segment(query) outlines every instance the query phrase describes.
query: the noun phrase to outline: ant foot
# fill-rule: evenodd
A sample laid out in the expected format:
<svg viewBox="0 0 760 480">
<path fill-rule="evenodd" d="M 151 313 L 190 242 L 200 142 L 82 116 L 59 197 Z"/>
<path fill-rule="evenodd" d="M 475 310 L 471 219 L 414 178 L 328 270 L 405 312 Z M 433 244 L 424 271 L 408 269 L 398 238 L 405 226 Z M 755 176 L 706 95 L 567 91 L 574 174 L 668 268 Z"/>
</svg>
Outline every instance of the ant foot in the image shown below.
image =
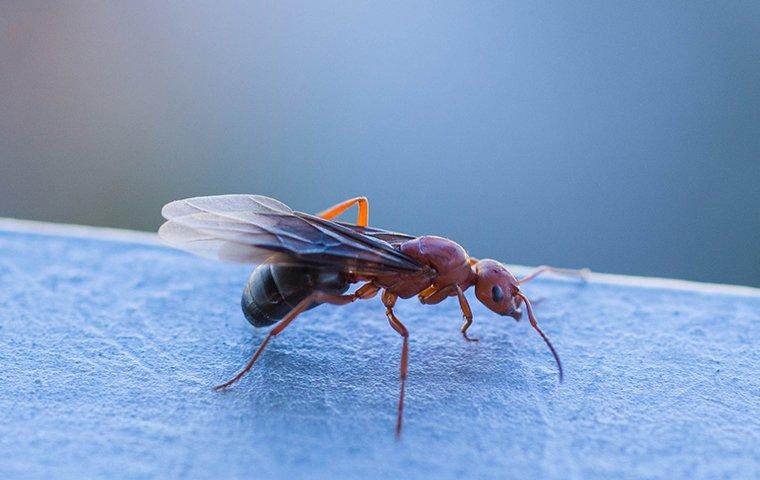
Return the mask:
<svg viewBox="0 0 760 480">
<path fill-rule="evenodd" d="M 469 337 L 466 332 L 462 332 L 462 335 L 464 339 L 468 342 L 472 343 L 476 343 L 480 341 L 479 338 L 473 337 Z"/>
</svg>

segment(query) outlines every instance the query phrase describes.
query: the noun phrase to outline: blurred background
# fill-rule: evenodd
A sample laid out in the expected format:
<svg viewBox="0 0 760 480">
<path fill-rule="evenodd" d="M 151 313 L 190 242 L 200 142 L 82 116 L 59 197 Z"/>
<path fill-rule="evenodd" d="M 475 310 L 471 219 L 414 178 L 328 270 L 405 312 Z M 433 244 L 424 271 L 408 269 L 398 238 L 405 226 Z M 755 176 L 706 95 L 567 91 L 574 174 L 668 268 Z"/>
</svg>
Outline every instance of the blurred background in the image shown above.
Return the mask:
<svg viewBox="0 0 760 480">
<path fill-rule="evenodd" d="M 662 276 L 760 286 L 760 2 L 283 2 L 75 2 L 3 1 L 0 10 L 0 216 L 154 230 L 161 224 L 160 207 L 172 199 L 206 194 L 257 193 L 276 197 L 298 210 L 316 211 L 355 195 L 369 196 L 372 225 L 417 234 L 438 234 L 460 241 L 473 255 L 524 264 L 550 264 L 619 273 Z"/>
</svg>

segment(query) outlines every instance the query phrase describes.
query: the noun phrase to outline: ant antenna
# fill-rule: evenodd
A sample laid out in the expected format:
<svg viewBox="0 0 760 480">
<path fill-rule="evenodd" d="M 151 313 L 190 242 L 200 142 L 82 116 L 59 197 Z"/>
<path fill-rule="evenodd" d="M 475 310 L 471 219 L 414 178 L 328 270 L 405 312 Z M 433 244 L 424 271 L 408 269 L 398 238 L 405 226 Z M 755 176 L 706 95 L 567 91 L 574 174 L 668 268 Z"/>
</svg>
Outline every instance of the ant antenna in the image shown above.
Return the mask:
<svg viewBox="0 0 760 480">
<path fill-rule="evenodd" d="M 525 303 L 527 310 L 530 323 L 533 328 L 538 332 L 550 350 L 557 364 L 559 372 L 559 380 L 561 384 L 563 380 L 563 368 L 559 357 L 551 342 L 544 332 L 539 327 L 531 305 L 528 299 L 523 293 L 518 291 L 516 295 L 520 297 Z"/>
</svg>

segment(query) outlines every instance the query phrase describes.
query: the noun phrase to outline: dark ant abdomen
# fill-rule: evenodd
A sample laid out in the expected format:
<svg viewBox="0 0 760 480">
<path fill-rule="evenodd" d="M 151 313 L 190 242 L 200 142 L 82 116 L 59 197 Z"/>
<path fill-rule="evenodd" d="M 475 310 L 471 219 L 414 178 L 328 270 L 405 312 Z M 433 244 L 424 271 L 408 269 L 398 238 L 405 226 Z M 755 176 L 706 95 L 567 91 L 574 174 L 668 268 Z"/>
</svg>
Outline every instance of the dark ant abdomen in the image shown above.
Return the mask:
<svg viewBox="0 0 760 480">
<path fill-rule="evenodd" d="M 250 275 L 244 290 L 241 303 L 244 314 L 248 321 L 255 327 L 262 327 L 272 325 L 281 319 L 300 302 L 315 291 L 338 294 L 344 293 L 349 287 L 350 282 L 345 274 L 335 271 L 306 266 L 288 265 L 281 265 L 270 263 L 265 263 L 258 266 Z M 312 309 L 320 304 L 315 303 L 307 308 Z"/>
</svg>

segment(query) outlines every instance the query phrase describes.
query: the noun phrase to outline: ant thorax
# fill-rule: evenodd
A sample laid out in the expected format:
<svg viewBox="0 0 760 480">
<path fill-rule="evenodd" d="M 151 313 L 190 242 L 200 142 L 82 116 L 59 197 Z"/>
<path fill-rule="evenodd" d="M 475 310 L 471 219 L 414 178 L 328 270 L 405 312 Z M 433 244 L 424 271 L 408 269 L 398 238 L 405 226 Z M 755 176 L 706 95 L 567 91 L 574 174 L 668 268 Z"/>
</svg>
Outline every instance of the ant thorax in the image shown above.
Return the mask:
<svg viewBox="0 0 760 480">
<path fill-rule="evenodd" d="M 436 236 L 422 236 L 403 243 L 400 247 L 400 251 L 422 264 L 430 267 L 435 270 L 436 275 L 432 282 L 433 286 L 440 288 L 453 285 L 458 285 L 465 289 L 474 283 L 474 275 L 469 261 L 470 257 L 462 246 L 451 240 Z"/>
</svg>

